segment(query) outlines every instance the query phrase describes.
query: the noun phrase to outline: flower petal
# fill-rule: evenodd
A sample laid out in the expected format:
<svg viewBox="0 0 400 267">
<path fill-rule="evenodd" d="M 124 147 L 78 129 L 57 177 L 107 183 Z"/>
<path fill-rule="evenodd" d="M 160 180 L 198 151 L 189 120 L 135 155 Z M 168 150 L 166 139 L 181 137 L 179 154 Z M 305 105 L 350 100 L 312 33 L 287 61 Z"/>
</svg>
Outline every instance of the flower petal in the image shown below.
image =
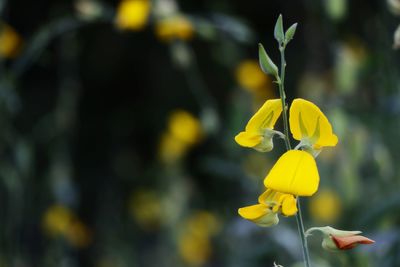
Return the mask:
<svg viewBox="0 0 400 267">
<path fill-rule="evenodd" d="M 292 104 L 290 108 L 290 118 L 289 116 L 290 129 L 294 139 L 298 140 L 307 139 L 315 146 L 320 149 L 323 146 L 334 146 L 337 144 L 338 140 L 337 136 L 332 133 L 332 127 L 327 118 L 317 106 L 311 102 L 300 98 L 293 100 Z"/>
<path fill-rule="evenodd" d="M 259 132 L 261 128 L 262 129 L 267 129 L 265 128 L 273 129 L 274 126 L 282 111 L 282 107 L 281 100 L 279 99 L 270 99 L 272 100 L 267 100 L 263 105 L 255 114 L 249 121 L 246 127 L 246 132 Z"/>
<path fill-rule="evenodd" d="M 271 170 L 264 180 L 264 185 L 268 188 L 284 193 L 300 196 L 311 196 L 317 191 L 319 183 L 319 175 L 315 160 L 309 153 L 303 151 L 291 150 L 281 156 Z"/>
<path fill-rule="evenodd" d="M 368 238 L 360 235 L 346 236 L 336 236 L 332 235 L 331 237 L 338 249 L 345 250 L 353 248 L 359 244 L 371 244 L 375 243 L 375 241 Z"/>
<path fill-rule="evenodd" d="M 283 215 L 288 216 L 292 216 L 296 214 L 298 210 L 297 207 L 296 199 L 293 195 L 287 194 L 286 193 L 283 197 L 281 211 Z"/>
<path fill-rule="evenodd" d="M 275 225 L 279 222 L 279 219 L 277 214 L 272 212 L 268 207 L 268 206 L 261 204 L 258 204 L 254 205 L 241 208 L 238 211 L 239 215 L 245 219 L 249 220 L 255 223 L 260 226 L 267 227 Z"/>
<path fill-rule="evenodd" d="M 239 134 L 235 136 L 235 141 L 240 145 L 244 147 L 254 147 L 261 143 L 263 139 L 264 138 L 260 135 L 247 132 L 240 132 Z"/>
</svg>

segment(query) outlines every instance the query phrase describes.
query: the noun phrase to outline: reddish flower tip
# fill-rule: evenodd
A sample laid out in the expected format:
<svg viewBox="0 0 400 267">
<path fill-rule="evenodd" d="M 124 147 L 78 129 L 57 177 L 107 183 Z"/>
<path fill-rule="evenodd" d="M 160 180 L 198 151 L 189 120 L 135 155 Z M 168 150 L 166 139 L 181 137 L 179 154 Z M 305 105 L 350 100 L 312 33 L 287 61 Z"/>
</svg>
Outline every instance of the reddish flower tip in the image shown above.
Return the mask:
<svg viewBox="0 0 400 267">
<path fill-rule="evenodd" d="M 337 236 L 331 235 L 332 240 L 333 240 L 336 245 L 338 249 L 345 250 L 351 249 L 358 245 L 359 244 L 371 244 L 375 243 L 375 241 L 363 236 L 358 235 L 346 236 Z"/>
</svg>

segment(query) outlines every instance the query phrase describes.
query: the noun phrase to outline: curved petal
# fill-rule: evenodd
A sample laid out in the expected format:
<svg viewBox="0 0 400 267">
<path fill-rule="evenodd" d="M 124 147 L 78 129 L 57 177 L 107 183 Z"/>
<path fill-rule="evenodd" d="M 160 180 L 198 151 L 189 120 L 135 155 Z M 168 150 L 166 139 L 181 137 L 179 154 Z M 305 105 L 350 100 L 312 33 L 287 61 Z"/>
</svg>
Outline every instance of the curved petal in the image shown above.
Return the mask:
<svg viewBox="0 0 400 267">
<path fill-rule="evenodd" d="M 257 225 L 267 227 L 275 225 L 279 222 L 279 219 L 276 213 L 273 213 L 268 207 L 268 206 L 261 204 L 258 204 L 254 205 L 241 208 L 238 211 L 239 215 L 245 219 L 249 220 L 257 224 Z"/>
<path fill-rule="evenodd" d="M 246 127 L 246 132 L 258 132 L 262 129 L 267 129 L 265 128 L 273 129 L 274 126 L 282 111 L 282 105 L 280 99 L 272 99 L 266 101 L 263 105 L 253 116 L 249 121 Z"/>
<path fill-rule="evenodd" d="M 273 201 L 276 199 L 276 195 L 281 193 L 272 190 L 270 189 L 266 189 L 266 191 L 265 191 L 259 196 L 258 201 L 261 205 L 262 204 L 270 206 L 270 205 L 275 203 L 277 201 Z"/>
<path fill-rule="evenodd" d="M 341 250 L 345 250 L 353 248 L 357 245 L 360 244 L 372 244 L 376 242 L 366 237 L 360 235 L 346 236 L 336 236 L 332 235 L 331 237 L 335 244 L 336 244 L 337 248 Z"/>
<path fill-rule="evenodd" d="M 303 151 L 291 150 L 281 156 L 268 174 L 264 181 L 264 185 L 268 188 L 284 193 L 301 196 L 311 196 L 317 191 L 319 183 L 319 175 L 315 160 L 309 153 Z"/>
<path fill-rule="evenodd" d="M 332 127 L 327 118 L 317 106 L 311 102 L 300 98 L 296 98 L 298 99 L 293 100 L 292 104 L 290 108 L 290 118 L 289 116 L 290 129 L 294 139 L 298 140 L 307 139 L 315 146 L 319 148 L 323 146 L 334 146 L 337 144 L 338 140 L 337 136 L 332 132 Z"/>
<path fill-rule="evenodd" d="M 287 194 L 286 194 L 281 198 L 283 198 L 281 204 L 282 202 L 281 210 L 282 214 L 286 216 L 292 216 L 296 214 L 298 210 L 297 208 L 297 204 L 296 199 L 293 195 Z"/>
<path fill-rule="evenodd" d="M 235 141 L 240 145 L 246 147 L 254 147 L 261 143 L 263 139 L 264 138 L 260 135 L 247 132 L 240 132 L 239 134 L 235 136 Z"/>
</svg>

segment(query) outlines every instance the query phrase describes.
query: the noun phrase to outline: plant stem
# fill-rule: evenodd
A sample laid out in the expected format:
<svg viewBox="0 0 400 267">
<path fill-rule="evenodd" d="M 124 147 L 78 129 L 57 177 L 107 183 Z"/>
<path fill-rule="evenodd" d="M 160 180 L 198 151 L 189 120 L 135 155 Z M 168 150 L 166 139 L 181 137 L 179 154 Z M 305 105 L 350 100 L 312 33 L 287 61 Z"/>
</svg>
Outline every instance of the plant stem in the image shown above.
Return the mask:
<svg viewBox="0 0 400 267">
<path fill-rule="evenodd" d="M 285 141 L 286 149 L 291 151 L 291 147 L 289 139 L 289 131 L 287 115 L 286 101 L 286 97 L 284 89 L 285 72 L 286 64 L 284 52 L 285 48 L 285 46 L 280 46 L 279 51 L 280 49 L 281 59 L 281 67 L 280 74 L 279 89 L 282 105 L 283 122 L 284 126 Z"/>
<path fill-rule="evenodd" d="M 300 201 L 300 197 L 297 197 L 297 205 L 298 211 L 296 215 L 296 220 L 298 228 L 298 231 L 301 239 L 303 252 L 304 262 L 306 267 L 311 267 L 309 254 L 307 240 L 304 233 L 304 224 L 303 224 L 301 208 Z"/>
<path fill-rule="evenodd" d="M 285 74 L 286 63 L 285 58 L 285 53 L 284 55 L 286 44 L 280 45 L 279 49 L 280 51 L 281 59 L 280 78 L 278 83 L 279 87 L 280 96 L 282 104 L 283 123 L 284 127 L 285 141 L 286 149 L 291 151 L 291 147 L 289 137 L 289 131 L 287 114 L 286 101 L 286 97 L 284 88 Z M 298 228 L 299 235 L 301 240 L 303 253 L 304 263 L 306 267 L 311 267 L 309 253 L 308 249 L 307 242 L 304 232 L 304 226 L 302 218 L 300 201 L 300 197 L 297 197 L 297 207 L 298 211 L 296 215 L 296 220 Z"/>
</svg>

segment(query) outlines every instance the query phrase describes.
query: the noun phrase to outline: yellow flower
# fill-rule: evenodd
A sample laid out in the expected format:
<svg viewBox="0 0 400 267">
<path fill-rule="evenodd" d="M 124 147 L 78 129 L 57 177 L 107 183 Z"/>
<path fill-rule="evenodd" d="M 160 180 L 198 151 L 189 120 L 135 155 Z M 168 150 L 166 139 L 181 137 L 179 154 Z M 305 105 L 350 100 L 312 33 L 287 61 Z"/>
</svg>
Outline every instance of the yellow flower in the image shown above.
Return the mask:
<svg viewBox="0 0 400 267">
<path fill-rule="evenodd" d="M 290 128 L 293 138 L 300 141 L 299 147 L 301 147 L 306 150 L 312 150 L 313 154 L 317 153 L 325 146 L 335 146 L 338 141 L 337 135 L 333 134 L 331 125 L 326 117 L 316 105 L 309 101 L 300 98 L 293 100 L 290 110 L 290 116 L 289 118 Z"/>
<path fill-rule="evenodd" d="M 166 41 L 170 41 L 174 39 L 189 40 L 193 37 L 194 33 L 194 28 L 192 22 L 184 16 L 180 15 L 174 16 L 162 19 L 156 22 L 155 29 L 155 33 L 157 37 L 161 40 Z"/>
<path fill-rule="evenodd" d="M 267 189 L 263 194 L 261 194 L 258 200 L 259 204 L 254 205 L 241 208 L 238 211 L 239 215 L 246 219 L 251 221 L 255 223 L 260 226 L 267 227 L 275 225 L 279 222 L 278 213 L 280 213 L 286 216 L 292 216 L 297 213 L 296 198 L 292 195 L 279 192 L 275 191 L 271 189 Z"/>
<path fill-rule="evenodd" d="M 264 185 L 268 188 L 284 193 L 291 194 L 297 196 L 311 196 L 317 191 L 319 183 L 319 174 L 314 157 L 307 152 L 296 150 L 289 150 L 280 157 L 264 180 Z"/>
<path fill-rule="evenodd" d="M 238 65 L 236 69 L 236 79 L 240 86 L 252 92 L 256 92 L 259 90 L 264 88 L 268 82 L 268 76 L 263 73 L 259 66 L 258 62 L 255 60 L 245 60 Z"/>
<path fill-rule="evenodd" d="M 146 0 L 122 0 L 119 5 L 117 11 L 117 15 L 115 23 L 118 28 L 125 30 L 130 30 L 137 31 L 142 29 L 147 25 L 148 19 L 150 13 L 151 5 L 150 1 Z"/>
<path fill-rule="evenodd" d="M 282 111 L 281 99 L 273 99 L 271 100 L 267 100 L 264 104 L 249 121 L 246 126 L 245 131 L 241 132 L 235 137 L 235 141 L 241 146 L 253 148 L 261 152 L 267 152 L 273 150 L 273 144 L 272 139 L 274 135 L 280 133 L 273 130 L 274 126 Z"/>
<path fill-rule="evenodd" d="M 21 39 L 20 37 L 13 28 L 3 23 L 0 27 L 0 56 L 4 58 L 13 58 L 18 55 L 21 45 Z"/>
</svg>

